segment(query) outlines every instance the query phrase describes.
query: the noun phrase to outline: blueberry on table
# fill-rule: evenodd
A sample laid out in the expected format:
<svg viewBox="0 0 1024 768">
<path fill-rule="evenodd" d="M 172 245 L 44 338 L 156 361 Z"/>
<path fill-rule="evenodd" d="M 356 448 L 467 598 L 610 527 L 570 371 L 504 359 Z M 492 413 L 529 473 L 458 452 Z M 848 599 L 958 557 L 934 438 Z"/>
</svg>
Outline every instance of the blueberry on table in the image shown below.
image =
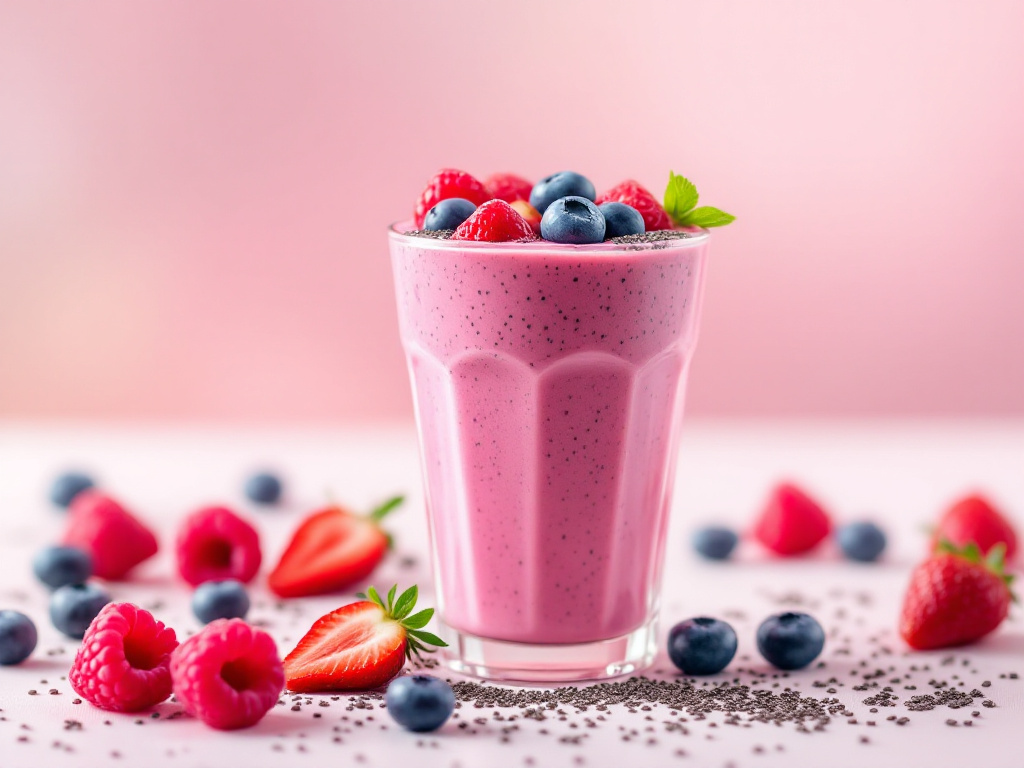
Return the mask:
<svg viewBox="0 0 1024 768">
<path fill-rule="evenodd" d="M 836 542 L 845 556 L 850 559 L 862 562 L 871 562 L 877 560 L 886 547 L 887 540 L 884 531 L 873 522 L 856 522 L 840 526 L 835 533 Z"/>
<path fill-rule="evenodd" d="M 283 488 L 282 482 L 278 476 L 269 472 L 260 472 L 252 475 L 245 481 L 244 491 L 247 498 L 256 503 L 267 505 L 274 504 L 280 500 Z"/>
<path fill-rule="evenodd" d="M 78 494 L 85 490 L 95 487 L 95 482 L 92 477 L 84 473 L 71 471 L 63 473 L 55 478 L 51 486 L 49 494 L 50 499 L 55 505 L 67 509 Z"/>
<path fill-rule="evenodd" d="M 593 202 L 583 197 L 569 196 L 557 200 L 548 206 L 541 219 L 541 235 L 544 240 L 561 243 L 582 244 L 600 243 L 605 237 L 605 220 L 601 212 Z"/>
<path fill-rule="evenodd" d="M 50 546 L 38 552 L 33 561 L 33 572 L 39 580 L 52 590 L 70 584 L 83 583 L 93 575 L 93 564 L 91 554 L 83 549 L 71 546 Z"/>
<path fill-rule="evenodd" d="M 458 228 L 478 207 L 466 198 L 449 198 L 439 202 L 430 209 L 425 216 L 423 229 L 430 231 L 438 231 Z"/>
<path fill-rule="evenodd" d="M 757 631 L 757 644 L 760 652 L 764 658 L 779 669 L 792 670 L 803 668 L 810 664 L 821 652 L 824 646 L 825 636 L 823 629 L 816 619 L 807 614 L 796 612 L 785 612 L 770 616 L 762 622 Z"/>
<path fill-rule="evenodd" d="M 410 731 L 423 732 L 436 730 L 448 719 L 454 710 L 455 702 L 454 692 L 448 683 L 436 677 L 426 675 L 401 676 L 393 680 L 388 686 L 385 697 L 388 712 L 401 725 Z"/>
<path fill-rule="evenodd" d="M 576 196 L 585 198 L 591 201 L 596 199 L 596 191 L 594 185 L 585 177 L 577 173 L 569 171 L 563 171 L 546 177 L 537 182 L 531 191 L 529 202 L 537 211 L 543 214 L 551 203 L 559 199 L 569 196 Z"/>
<path fill-rule="evenodd" d="M 598 206 L 606 221 L 606 238 L 611 238 L 630 235 L 643 234 L 646 230 L 642 214 L 635 207 L 619 202 L 607 202 Z"/>
<path fill-rule="evenodd" d="M 92 584 L 86 583 L 61 586 L 52 594 L 50 602 L 50 618 L 55 627 L 69 637 L 82 640 L 91 622 L 111 599 L 107 592 Z"/>
<path fill-rule="evenodd" d="M 0 665 L 16 665 L 28 658 L 36 647 L 38 637 L 35 625 L 26 615 L 14 610 L 0 610 Z"/>
<path fill-rule="evenodd" d="M 199 585 L 193 593 L 191 604 L 194 613 L 201 622 L 207 624 L 217 619 L 245 618 L 250 606 L 250 600 L 244 585 L 236 580 L 229 579 L 218 581 L 208 581 Z"/>
<path fill-rule="evenodd" d="M 729 558 L 737 545 L 739 536 L 731 529 L 721 526 L 707 526 L 697 530 L 693 535 L 692 542 L 694 549 L 705 558 L 712 560 L 724 560 Z"/>
<path fill-rule="evenodd" d="M 729 623 L 717 619 L 706 617 L 696 617 L 676 624 L 670 631 L 668 639 L 668 653 L 671 660 L 685 675 L 709 675 L 719 673 L 732 661 L 737 649 L 737 635 Z"/>
</svg>

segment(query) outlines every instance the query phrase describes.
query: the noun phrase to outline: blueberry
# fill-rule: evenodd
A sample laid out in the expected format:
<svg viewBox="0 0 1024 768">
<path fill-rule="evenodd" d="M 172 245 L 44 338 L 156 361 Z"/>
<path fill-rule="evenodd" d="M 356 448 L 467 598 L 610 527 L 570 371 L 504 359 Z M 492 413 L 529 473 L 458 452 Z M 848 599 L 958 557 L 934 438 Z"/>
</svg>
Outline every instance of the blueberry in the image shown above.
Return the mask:
<svg viewBox="0 0 1024 768">
<path fill-rule="evenodd" d="M 569 196 L 576 196 L 585 198 L 591 201 L 596 199 L 596 191 L 594 186 L 588 179 L 581 175 L 570 171 L 563 171 L 549 176 L 538 181 L 531 191 L 529 202 L 539 213 L 543 214 L 551 203 L 559 199 Z"/>
<path fill-rule="evenodd" d="M 112 600 L 103 589 L 88 583 L 61 586 L 52 594 L 50 602 L 50 617 L 55 627 L 69 637 L 81 639 L 92 621 L 104 606 Z"/>
<path fill-rule="evenodd" d="M 826 635 L 817 620 L 807 614 L 795 612 L 786 612 L 770 616 L 762 622 L 757 631 L 757 646 L 763 657 L 773 665 L 784 670 L 793 670 L 806 667 L 822 652 Z"/>
<path fill-rule="evenodd" d="M 737 635 L 729 623 L 713 618 L 699 617 L 686 620 L 675 625 L 670 631 L 668 639 L 668 653 L 672 662 L 686 675 L 711 675 L 721 671 L 732 661 L 737 649 Z"/>
<path fill-rule="evenodd" d="M 449 198 L 439 202 L 428 211 L 424 220 L 424 229 L 433 231 L 455 229 L 465 221 L 475 211 L 477 206 L 469 200 L 462 198 Z"/>
<path fill-rule="evenodd" d="M 887 542 L 885 533 L 876 524 L 869 522 L 856 522 L 839 527 L 835 534 L 836 541 L 845 556 L 850 559 L 863 562 L 875 561 L 881 554 L 885 548 Z"/>
<path fill-rule="evenodd" d="M 60 507 L 67 508 L 80 492 L 95 487 L 95 482 L 90 476 L 80 472 L 66 472 L 55 478 L 50 489 L 50 501 Z"/>
<path fill-rule="evenodd" d="M 455 704 L 455 696 L 449 684 L 438 678 L 426 675 L 400 676 L 388 685 L 385 698 L 388 711 L 393 718 L 406 729 L 417 732 L 433 731 L 440 727 L 452 714 Z"/>
<path fill-rule="evenodd" d="M 92 576 L 93 566 L 91 554 L 81 548 L 69 546 L 50 546 L 38 552 L 33 561 L 33 570 L 37 578 L 52 590 L 68 584 L 82 583 Z"/>
<path fill-rule="evenodd" d="M 605 238 L 609 238 L 645 233 L 645 223 L 643 217 L 637 209 L 624 203 L 612 201 L 601 204 L 599 209 L 605 217 L 606 225 Z"/>
<path fill-rule="evenodd" d="M 252 502 L 269 505 L 278 502 L 281 496 L 283 487 L 282 482 L 275 474 L 268 472 L 260 472 L 250 476 L 246 481 L 244 487 L 245 494 Z"/>
<path fill-rule="evenodd" d="M 705 558 L 713 560 L 724 560 L 729 558 L 737 545 L 738 537 L 734 531 L 728 528 L 719 526 L 707 526 L 696 531 L 693 536 L 692 543 L 695 550 Z"/>
<path fill-rule="evenodd" d="M 35 625 L 26 615 L 14 610 L 0 610 L 0 665 L 16 665 L 28 658 L 36 647 L 38 637 Z"/>
<path fill-rule="evenodd" d="M 201 584 L 194 590 L 191 603 L 193 612 L 199 620 L 205 624 L 221 618 L 239 618 L 244 619 L 250 607 L 250 600 L 245 588 L 241 582 L 229 579 L 221 581 L 208 581 Z"/>
<path fill-rule="evenodd" d="M 605 236 L 605 219 L 595 204 L 586 198 L 577 196 L 568 196 L 555 201 L 548 207 L 541 219 L 541 236 L 546 240 L 561 243 L 586 244 L 601 242 Z"/>
</svg>

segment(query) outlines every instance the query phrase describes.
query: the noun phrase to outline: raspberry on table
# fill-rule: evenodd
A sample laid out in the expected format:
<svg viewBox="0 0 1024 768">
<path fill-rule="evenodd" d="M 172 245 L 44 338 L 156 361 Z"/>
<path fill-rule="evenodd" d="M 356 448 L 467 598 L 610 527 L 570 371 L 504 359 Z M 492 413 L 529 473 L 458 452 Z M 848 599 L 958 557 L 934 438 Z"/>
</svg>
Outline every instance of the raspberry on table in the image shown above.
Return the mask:
<svg viewBox="0 0 1024 768">
<path fill-rule="evenodd" d="M 284 671 L 275 643 L 268 634 L 247 624 L 240 619 L 218 619 L 176 648 L 171 658 L 171 673 L 175 695 L 186 711 L 198 717 L 209 726 L 222 731 L 254 726 L 275 704 L 284 686 Z"/>
<path fill-rule="evenodd" d="M 158 549 L 157 539 L 151 530 L 113 498 L 97 490 L 89 489 L 77 494 L 71 504 L 69 517 L 62 544 L 82 548 L 92 556 L 93 575 L 108 580 L 116 580 L 124 578 L 130 570 L 156 553 Z"/>
<path fill-rule="evenodd" d="M 147 709 L 167 699 L 171 693 L 170 655 L 178 644 L 174 630 L 155 619 L 151 613 L 130 603 L 111 603 L 104 607 L 89 626 L 69 673 L 69 680 L 74 690 L 83 698 L 99 708 L 121 712 L 132 712 Z"/>
<path fill-rule="evenodd" d="M 179 530 L 176 549 L 177 561 L 180 575 L 188 583 L 195 586 L 207 581 L 219 581 L 231 579 L 246 583 L 254 577 L 261 563 L 261 552 L 258 534 L 252 525 L 225 507 L 206 507 L 195 512 L 185 519 Z"/>
</svg>

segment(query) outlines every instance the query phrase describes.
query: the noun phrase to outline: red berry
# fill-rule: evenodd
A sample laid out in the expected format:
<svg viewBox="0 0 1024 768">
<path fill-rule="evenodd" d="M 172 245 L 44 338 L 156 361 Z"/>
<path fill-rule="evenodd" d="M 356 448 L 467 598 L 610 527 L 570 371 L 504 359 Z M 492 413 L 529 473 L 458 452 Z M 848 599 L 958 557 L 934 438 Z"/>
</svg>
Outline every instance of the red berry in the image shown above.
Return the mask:
<svg viewBox="0 0 1024 768">
<path fill-rule="evenodd" d="M 206 581 L 232 579 L 245 583 L 251 580 L 258 571 L 261 561 L 259 537 L 252 525 L 225 507 L 209 507 L 198 510 L 184 520 L 178 533 L 177 544 L 177 560 L 180 575 L 185 581 L 194 586 Z"/>
<path fill-rule="evenodd" d="M 522 177 L 509 173 L 494 173 L 484 181 L 484 186 L 492 198 L 500 199 L 510 203 L 520 200 L 528 201 L 533 187 L 532 183 Z"/>
<path fill-rule="evenodd" d="M 526 200 L 520 199 L 510 203 L 513 209 L 522 216 L 525 221 L 529 224 L 535 235 L 540 236 L 541 214 Z"/>
<path fill-rule="evenodd" d="M 220 619 L 212 622 L 198 633 L 181 644 L 172 654 L 170 664 L 174 693 L 187 712 L 198 717 L 209 726 L 223 731 L 253 726 L 276 704 L 284 683 L 284 672 L 274 641 L 268 634 L 247 624 L 240 619 Z"/>
<path fill-rule="evenodd" d="M 92 558 L 94 575 L 103 579 L 116 580 L 123 578 L 131 569 L 156 553 L 158 549 L 157 540 L 153 532 L 111 497 L 97 490 L 86 490 L 75 496 L 70 508 L 70 512 L 62 544 L 79 547 L 89 552 Z"/>
<path fill-rule="evenodd" d="M 764 508 L 754 525 L 753 534 L 756 539 L 769 549 L 780 555 L 795 555 L 809 551 L 827 537 L 831 527 L 829 516 L 819 504 L 794 484 L 782 483 L 773 490 Z"/>
<path fill-rule="evenodd" d="M 478 206 L 492 198 L 482 183 L 466 172 L 454 169 L 443 169 L 432 177 L 427 186 L 418 198 L 414 211 L 415 224 L 418 229 L 423 227 L 425 217 L 427 212 L 441 200 L 458 197 L 466 199 Z"/>
<path fill-rule="evenodd" d="M 129 603 L 111 603 L 104 607 L 88 627 L 69 674 L 70 685 L 80 696 L 99 708 L 121 712 L 134 712 L 149 708 L 167 699 L 171 693 L 170 655 L 178 645 L 174 630 L 154 618 L 149 612 Z"/>
<path fill-rule="evenodd" d="M 501 200 L 491 200 L 479 206 L 475 212 L 454 231 L 451 240 L 499 242 L 532 240 L 536 238 L 533 229 L 510 204 Z"/>
<path fill-rule="evenodd" d="M 932 649 L 965 644 L 980 638 L 996 629 L 1006 617 L 1012 597 L 1009 586 L 1010 578 L 1003 574 L 1001 557 L 993 557 L 991 562 L 983 562 L 977 546 L 969 545 L 963 549 L 943 550 L 929 558 L 913 571 L 901 611 L 899 630 L 904 640 L 915 649 Z"/>
<path fill-rule="evenodd" d="M 672 223 L 667 213 L 657 199 L 645 188 L 634 180 L 626 180 L 598 196 L 595 203 L 599 205 L 606 202 L 619 202 L 629 205 L 638 210 L 644 219 L 646 231 L 672 229 Z"/>
<path fill-rule="evenodd" d="M 982 554 L 987 554 L 995 544 L 1002 543 L 1006 546 L 1006 561 L 1012 560 L 1017 550 L 1017 535 L 1011 523 L 985 498 L 979 495 L 970 495 L 954 503 L 939 520 L 932 537 L 932 546 L 933 550 L 944 540 L 961 547 L 971 542 L 976 543 Z"/>
</svg>

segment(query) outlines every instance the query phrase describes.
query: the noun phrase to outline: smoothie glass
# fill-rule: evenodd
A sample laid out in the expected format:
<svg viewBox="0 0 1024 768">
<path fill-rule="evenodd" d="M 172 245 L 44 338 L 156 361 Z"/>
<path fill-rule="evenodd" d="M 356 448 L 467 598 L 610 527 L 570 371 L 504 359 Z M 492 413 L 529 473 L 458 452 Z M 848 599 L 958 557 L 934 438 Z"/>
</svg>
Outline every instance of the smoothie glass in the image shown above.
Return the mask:
<svg viewBox="0 0 1024 768">
<path fill-rule="evenodd" d="M 697 335 L 708 241 L 705 229 L 654 242 L 584 244 L 463 242 L 403 234 L 414 227 L 408 222 L 390 227 L 389 236 L 401 334 L 411 378 L 425 486 L 440 633 L 450 646 L 443 650 L 445 663 L 461 672 L 496 679 L 551 682 L 605 678 L 638 670 L 653 662 L 661 576 L 686 378 Z"/>
</svg>

